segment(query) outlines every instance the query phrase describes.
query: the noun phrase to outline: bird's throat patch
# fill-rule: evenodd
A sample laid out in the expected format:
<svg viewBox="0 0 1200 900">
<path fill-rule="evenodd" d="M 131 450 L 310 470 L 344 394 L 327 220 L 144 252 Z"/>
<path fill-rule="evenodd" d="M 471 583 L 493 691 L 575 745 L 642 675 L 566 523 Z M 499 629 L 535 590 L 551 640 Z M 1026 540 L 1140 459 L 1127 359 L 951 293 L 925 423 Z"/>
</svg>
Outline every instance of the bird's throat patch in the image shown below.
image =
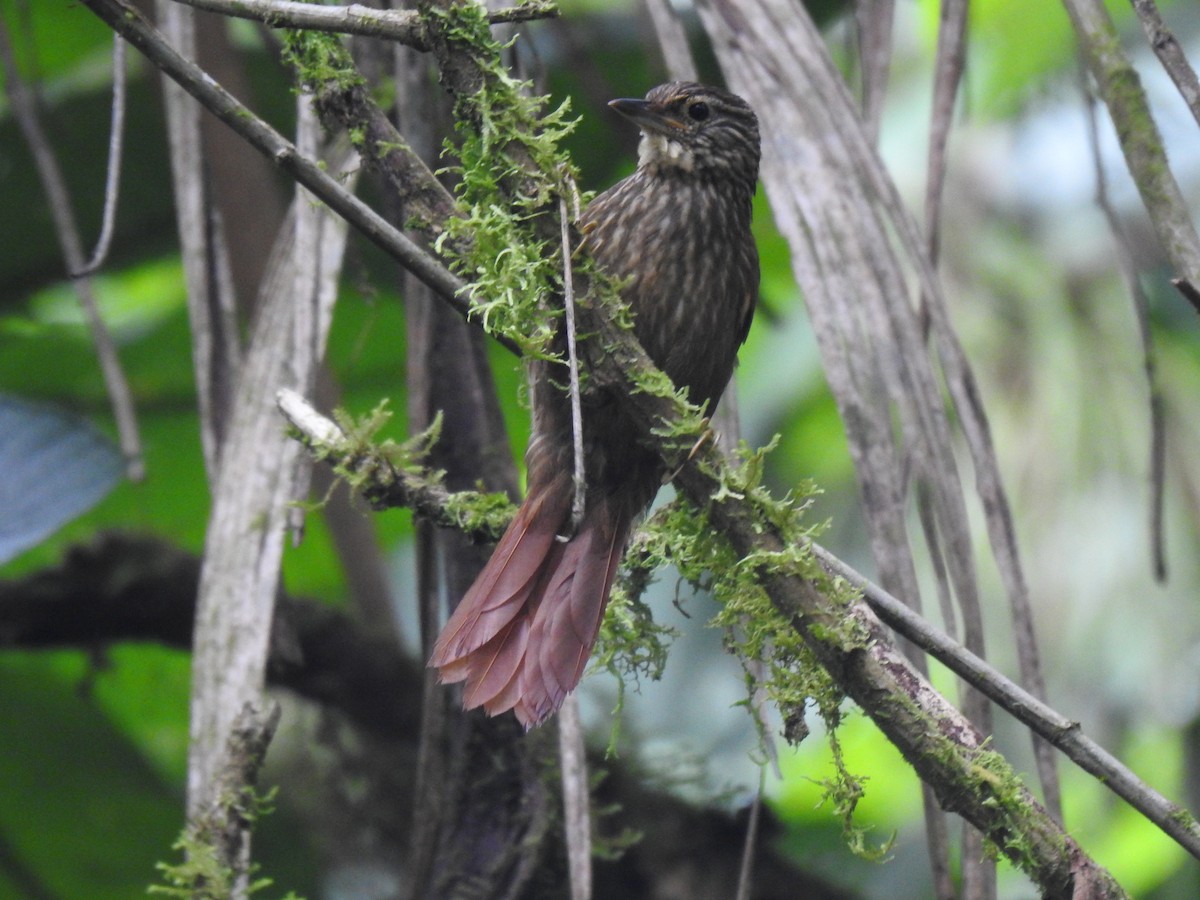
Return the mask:
<svg viewBox="0 0 1200 900">
<path fill-rule="evenodd" d="M 639 164 L 643 166 L 673 167 L 691 172 L 694 165 L 693 152 L 679 141 L 670 139 L 667 135 L 643 132 L 639 142 Z"/>
</svg>

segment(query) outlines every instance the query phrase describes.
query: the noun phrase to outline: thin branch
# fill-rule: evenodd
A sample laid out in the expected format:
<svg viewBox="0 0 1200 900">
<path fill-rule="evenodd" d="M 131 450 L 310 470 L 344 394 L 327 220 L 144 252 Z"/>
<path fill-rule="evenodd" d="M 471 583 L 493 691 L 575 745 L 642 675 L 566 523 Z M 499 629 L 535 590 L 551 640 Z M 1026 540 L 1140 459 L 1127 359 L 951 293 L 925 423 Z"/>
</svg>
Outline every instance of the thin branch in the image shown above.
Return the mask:
<svg viewBox="0 0 1200 900">
<path fill-rule="evenodd" d="M 6 26 L 0 20 L 0 57 L 12 110 L 32 155 L 46 196 L 68 273 L 79 272 L 85 265 L 82 243 L 64 177 L 50 142 L 42 128 L 34 95 L 22 76 L 15 62 Z M 88 325 L 117 428 L 119 442 L 126 464 L 126 474 L 131 480 L 140 481 L 144 476 L 144 463 L 133 397 L 121 365 L 115 342 L 100 313 L 91 280 L 87 278 L 75 278 L 73 287 Z"/>
<path fill-rule="evenodd" d="M 1141 23 L 1150 46 L 1175 84 L 1196 120 L 1200 125 L 1200 82 L 1173 33 L 1167 28 L 1160 15 L 1154 0 L 1130 0 Z"/>
<path fill-rule="evenodd" d="M 758 845 L 758 838 L 765 785 L 766 766 L 759 766 L 759 782 L 750 808 L 740 864 L 737 891 L 734 900 L 751 900 L 753 887 L 754 856 Z"/>
<path fill-rule="evenodd" d="M 958 89 L 965 65 L 968 10 L 968 0 L 942 0 L 938 36 L 937 61 L 930 126 L 930 140 L 925 201 L 925 231 L 930 261 L 935 265 L 939 256 L 940 240 L 941 204 L 947 169 L 947 147 Z"/>
<path fill-rule="evenodd" d="M 109 150 L 101 231 L 91 257 L 81 270 L 72 273 L 72 278 L 91 274 L 100 268 L 107 258 L 115 228 L 116 207 L 119 194 L 126 102 L 126 43 L 118 34 L 113 34 L 113 92 Z"/>
<path fill-rule="evenodd" d="M 580 393 L 579 366 L 576 338 L 575 301 L 571 259 L 570 226 L 566 197 L 559 197 L 559 212 L 561 227 L 561 241 L 563 264 L 563 296 L 569 377 L 569 392 L 571 411 L 573 455 L 573 480 L 574 494 L 572 502 L 571 522 L 572 530 L 577 529 L 584 516 L 586 492 L 586 475 L 584 458 L 582 413 Z"/>
<path fill-rule="evenodd" d="M 290 0 L 175 0 L 194 8 L 259 22 L 274 28 L 290 28 L 389 39 L 422 50 L 429 50 L 427 34 L 418 12 L 411 10 L 384 10 L 358 4 L 342 6 L 322 6 Z M 559 9 L 550 0 L 528 0 L 519 5 L 497 10 L 488 15 L 493 24 L 513 23 L 556 17 Z"/>
<path fill-rule="evenodd" d="M 1200 826 L 1186 809 L 1170 801 L 1144 782 L 1118 759 L 1082 732 L 1079 723 L 1066 718 L 927 622 L 899 600 L 821 547 L 814 545 L 814 552 L 828 571 L 845 579 L 863 592 L 863 597 L 884 623 L 925 650 L 949 669 L 982 692 L 1021 722 L 1053 744 L 1074 762 L 1127 802 L 1195 857 L 1200 858 Z"/>
</svg>

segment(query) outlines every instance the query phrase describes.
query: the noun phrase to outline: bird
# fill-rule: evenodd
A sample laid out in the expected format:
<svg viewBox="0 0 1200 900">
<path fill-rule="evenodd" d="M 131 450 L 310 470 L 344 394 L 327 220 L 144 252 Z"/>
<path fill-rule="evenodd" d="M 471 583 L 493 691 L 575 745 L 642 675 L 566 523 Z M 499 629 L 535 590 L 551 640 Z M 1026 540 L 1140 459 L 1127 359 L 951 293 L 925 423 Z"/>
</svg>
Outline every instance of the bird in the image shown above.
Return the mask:
<svg viewBox="0 0 1200 900">
<path fill-rule="evenodd" d="M 584 510 L 572 529 L 573 431 L 561 364 L 537 359 L 530 367 L 532 434 L 526 452 L 527 494 L 493 553 L 444 626 L 428 662 L 442 683 L 463 682 L 463 707 L 496 715 L 512 710 L 526 730 L 540 724 L 556 712 L 579 683 L 598 634 L 611 587 L 633 525 L 651 504 L 666 474 L 661 459 L 641 443 L 641 431 L 611 395 L 587 400 L 583 408 Z M 640 128 L 636 171 L 596 197 L 580 215 L 581 247 L 616 284 L 632 315 L 634 334 L 653 362 L 709 414 L 729 381 L 750 325 L 758 293 L 759 261 L 750 223 L 760 158 L 759 122 L 747 101 L 723 88 L 676 80 L 653 88 L 641 99 L 615 99 L 608 106 Z"/>
</svg>

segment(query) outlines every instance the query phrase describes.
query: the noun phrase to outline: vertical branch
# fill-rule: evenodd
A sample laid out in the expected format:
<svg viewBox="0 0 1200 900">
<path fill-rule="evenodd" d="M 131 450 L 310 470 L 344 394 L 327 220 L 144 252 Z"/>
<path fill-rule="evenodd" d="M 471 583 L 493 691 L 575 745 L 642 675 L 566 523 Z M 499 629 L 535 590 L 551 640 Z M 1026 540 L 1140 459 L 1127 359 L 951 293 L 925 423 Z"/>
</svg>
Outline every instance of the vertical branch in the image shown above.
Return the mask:
<svg viewBox="0 0 1200 900">
<path fill-rule="evenodd" d="M 263 694 L 266 661 L 288 511 L 293 500 L 300 449 L 280 425 L 273 398 L 281 387 L 308 388 L 324 345 L 329 320 L 328 299 L 336 282 L 347 224 L 313 202 L 310 194 L 298 187 L 287 223 L 278 236 L 260 295 L 260 307 L 234 399 L 227 438 L 222 447 L 199 585 L 194 645 L 187 805 L 192 822 L 209 821 L 215 855 L 238 878 L 234 896 L 245 896 L 248 888 L 250 824 L 222 815 L 230 791 L 227 776 L 237 733 L 269 721 L 270 709 Z M 312 132 L 305 140 L 315 146 L 316 117 L 300 114 L 299 127 Z"/>
<path fill-rule="evenodd" d="M 572 900 L 590 900 L 592 889 L 589 789 L 583 733 L 579 713 L 578 698 L 573 692 L 562 705 L 558 723 L 564 810 L 564 824 Z M 571 529 L 577 529 L 585 513 L 586 483 L 578 356 L 577 352 L 574 281 L 572 275 L 570 232 L 571 219 L 566 196 L 559 196 L 559 209 L 563 271 L 563 299 L 568 362 L 572 433 L 574 494 L 572 502 Z M 567 174 L 568 184 L 574 188 Z"/>
<path fill-rule="evenodd" d="M 31 153 L 49 203 L 50 212 L 68 273 L 82 273 L 86 262 L 80 235 L 61 168 L 39 119 L 34 94 L 17 67 L 6 27 L 0 21 L 0 57 L 12 110 Z M 115 342 L 100 314 L 91 279 L 84 274 L 73 278 L 73 287 L 88 325 L 117 427 L 119 443 L 125 459 L 127 477 L 139 481 L 144 476 L 144 464 L 132 393 L 121 366 Z"/>
<path fill-rule="evenodd" d="M 563 294 L 568 365 L 573 454 L 573 477 L 574 493 L 572 502 L 571 523 L 572 529 L 578 528 L 585 512 L 586 478 L 584 457 L 582 413 L 580 396 L 579 363 L 576 344 L 575 303 L 571 263 L 570 226 L 566 197 L 559 197 L 559 211 L 561 230 L 561 248 L 563 263 Z"/>
<path fill-rule="evenodd" d="M 204 459 L 211 486 L 216 484 L 219 457 L 241 358 L 236 325 L 236 302 L 220 224 L 213 216 L 205 174 L 204 149 L 200 126 L 200 107 L 175 80 L 164 74 L 162 80 L 177 223 L 185 276 Z M 157 0 L 156 13 L 163 35 L 185 60 L 195 60 L 194 11 L 170 0 Z"/>
<path fill-rule="evenodd" d="M 585 750 L 577 696 L 573 693 L 564 702 L 558 715 L 559 747 L 563 793 L 563 813 L 570 887 L 570 900 L 588 900 L 592 897 L 591 832 L 591 819 L 589 809 L 589 789 Z"/>
</svg>

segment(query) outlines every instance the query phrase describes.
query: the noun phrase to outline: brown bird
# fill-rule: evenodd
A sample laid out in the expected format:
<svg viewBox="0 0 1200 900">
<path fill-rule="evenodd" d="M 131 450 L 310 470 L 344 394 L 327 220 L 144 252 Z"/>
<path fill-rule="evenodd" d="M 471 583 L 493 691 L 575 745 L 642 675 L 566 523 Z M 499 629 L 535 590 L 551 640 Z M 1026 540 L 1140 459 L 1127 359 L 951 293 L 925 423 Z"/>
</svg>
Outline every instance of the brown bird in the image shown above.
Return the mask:
<svg viewBox="0 0 1200 900">
<path fill-rule="evenodd" d="M 491 716 L 510 709 L 527 728 L 544 722 L 578 684 L 599 629 L 615 573 L 632 526 L 654 498 L 665 472 L 659 457 L 639 444 L 640 431 L 611 396 L 588 402 L 584 409 L 585 512 L 572 534 L 572 433 L 569 400 L 560 386 L 567 378 L 550 363 L 536 362 L 532 372 L 533 433 L 527 449 L 528 494 L 484 569 L 460 602 L 437 641 L 430 663 L 442 682 L 464 682 L 464 708 L 483 707 Z M 582 216 L 583 244 L 601 268 L 622 283 L 621 296 L 632 310 L 635 335 L 652 359 L 696 403 L 711 411 L 733 372 L 737 350 L 748 332 L 759 282 L 758 256 L 749 225 L 761 151 L 757 119 L 746 101 L 723 90 L 691 82 L 672 82 L 652 89 L 644 99 L 615 99 L 609 105 L 641 128 L 637 172 L 595 198 Z"/>
</svg>

